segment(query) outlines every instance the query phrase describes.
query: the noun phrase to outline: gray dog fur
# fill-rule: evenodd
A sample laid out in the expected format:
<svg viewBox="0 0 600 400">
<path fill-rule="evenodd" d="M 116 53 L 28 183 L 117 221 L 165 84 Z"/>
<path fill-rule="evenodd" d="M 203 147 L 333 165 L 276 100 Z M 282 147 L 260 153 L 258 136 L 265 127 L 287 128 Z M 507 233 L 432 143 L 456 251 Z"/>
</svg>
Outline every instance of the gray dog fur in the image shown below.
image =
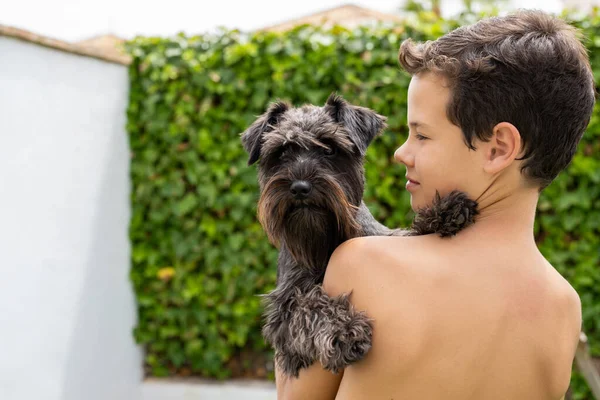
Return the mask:
<svg viewBox="0 0 600 400">
<path fill-rule="evenodd" d="M 438 194 L 430 207 L 419 210 L 410 229 L 389 229 L 375 220 L 362 200 L 364 189 L 364 156 L 370 143 L 386 126 L 384 117 L 367 108 L 352 105 L 336 94 L 332 94 L 323 107 L 308 105 L 296 108 L 282 101 L 274 102 L 241 136 L 242 143 L 249 155 L 248 166 L 260 160 L 258 171 L 260 193 L 258 217 L 272 244 L 279 248 L 276 290 L 264 295 L 265 307 L 263 336 L 275 348 L 275 361 L 284 374 L 297 377 L 300 370 L 318 361 L 327 369 L 335 373 L 363 357 L 371 347 L 372 329 L 371 322 L 365 314 L 354 310 L 347 294 L 333 298 L 324 293 L 321 286 L 329 258 L 337 246 L 350 238 L 362 236 L 403 236 L 436 233 L 442 236 L 451 236 L 472 223 L 477 213 L 477 203 L 457 190 L 442 198 Z"/>
</svg>

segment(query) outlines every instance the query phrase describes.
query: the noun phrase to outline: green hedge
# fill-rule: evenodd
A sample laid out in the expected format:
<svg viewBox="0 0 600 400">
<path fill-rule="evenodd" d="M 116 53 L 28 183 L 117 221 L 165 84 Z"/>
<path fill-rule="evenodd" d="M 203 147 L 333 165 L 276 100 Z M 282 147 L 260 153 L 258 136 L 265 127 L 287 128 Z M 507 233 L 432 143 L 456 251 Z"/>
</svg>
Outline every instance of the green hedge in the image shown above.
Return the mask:
<svg viewBox="0 0 600 400">
<path fill-rule="evenodd" d="M 393 162 L 393 151 L 405 140 L 407 76 L 397 66 L 397 53 L 401 40 L 410 37 L 420 40 L 434 38 L 456 26 L 456 21 L 440 21 L 407 26 L 361 28 L 352 31 L 338 27 L 327 30 L 304 26 L 284 34 L 270 33 L 243 34 L 237 31 L 224 31 L 214 35 L 169 38 L 137 38 L 126 45 L 133 59 L 130 69 L 131 86 L 127 125 L 132 151 L 131 174 L 133 185 L 130 233 L 133 249 L 132 277 L 138 301 L 139 323 L 135 330 L 135 339 L 145 347 L 148 372 L 153 375 L 194 374 L 224 378 L 252 367 L 249 354 L 271 356 L 260 335 L 260 300 L 258 295 L 274 288 L 277 252 L 268 242 L 255 216 L 258 193 L 255 167 L 249 167 L 238 136 L 277 97 L 299 105 L 306 102 L 322 104 L 332 91 L 337 91 L 350 101 L 373 109 L 388 117 L 388 131 L 374 142 L 367 154 L 365 200 L 377 219 L 390 226 L 407 226 L 412 217 L 408 193 L 403 188 L 405 168 Z M 600 356 L 600 113 L 596 112 L 572 165 L 542 194 L 535 232 L 541 251 L 581 294 L 585 324 L 595 354 Z M 589 46 L 596 75 L 600 74 L 600 41 L 598 17 L 577 22 L 591 39 Z"/>
</svg>

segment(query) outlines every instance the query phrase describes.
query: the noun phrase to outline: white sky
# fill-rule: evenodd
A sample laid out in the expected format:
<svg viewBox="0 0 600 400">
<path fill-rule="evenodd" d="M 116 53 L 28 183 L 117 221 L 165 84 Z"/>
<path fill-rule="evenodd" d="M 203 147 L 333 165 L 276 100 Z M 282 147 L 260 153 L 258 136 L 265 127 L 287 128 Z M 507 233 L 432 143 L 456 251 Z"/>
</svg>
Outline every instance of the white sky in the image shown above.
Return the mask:
<svg viewBox="0 0 600 400">
<path fill-rule="evenodd" d="M 40 34 L 68 41 L 76 41 L 99 35 L 111 33 L 124 38 L 130 38 L 138 34 L 167 36 L 183 31 L 189 34 L 201 33 L 212 30 L 219 26 L 250 30 L 281 22 L 348 3 L 354 4 L 384 12 L 393 12 L 398 9 L 403 0 L 373 0 L 369 1 L 333 0 L 156 0 L 0 0 L 0 24 L 18 27 Z M 560 12 L 562 0 L 512 0 L 512 4 L 524 8 L 537 8 L 552 12 Z M 463 0 L 442 0 L 442 10 L 445 15 L 459 11 Z"/>
</svg>

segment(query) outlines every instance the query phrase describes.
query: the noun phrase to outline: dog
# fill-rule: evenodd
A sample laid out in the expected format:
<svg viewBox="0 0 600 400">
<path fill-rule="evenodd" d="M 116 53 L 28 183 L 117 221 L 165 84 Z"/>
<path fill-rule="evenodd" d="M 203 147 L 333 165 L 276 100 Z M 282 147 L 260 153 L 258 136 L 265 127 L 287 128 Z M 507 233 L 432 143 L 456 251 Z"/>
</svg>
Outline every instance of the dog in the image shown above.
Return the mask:
<svg viewBox="0 0 600 400">
<path fill-rule="evenodd" d="M 275 361 L 284 374 L 297 377 L 300 370 L 319 360 L 324 368 L 334 373 L 363 358 L 371 347 L 372 327 L 369 317 L 352 309 L 348 293 L 332 299 L 321 288 L 328 261 L 335 248 L 348 239 L 361 236 L 403 236 L 436 233 L 443 237 L 453 235 L 474 222 L 478 204 L 462 192 L 455 191 L 444 197 L 438 194 L 430 207 L 419 210 L 410 229 L 390 229 L 375 220 L 362 199 L 365 185 L 364 158 L 370 142 L 386 128 L 386 118 L 367 108 L 351 104 L 333 92 L 322 107 L 307 105 L 296 108 L 283 101 L 274 102 L 241 136 L 243 146 L 249 156 L 248 165 L 258 162 L 258 177 L 260 196 L 258 207 L 258 218 L 271 243 L 279 249 L 276 289 L 263 296 L 265 306 L 263 336 L 275 349 Z"/>
</svg>

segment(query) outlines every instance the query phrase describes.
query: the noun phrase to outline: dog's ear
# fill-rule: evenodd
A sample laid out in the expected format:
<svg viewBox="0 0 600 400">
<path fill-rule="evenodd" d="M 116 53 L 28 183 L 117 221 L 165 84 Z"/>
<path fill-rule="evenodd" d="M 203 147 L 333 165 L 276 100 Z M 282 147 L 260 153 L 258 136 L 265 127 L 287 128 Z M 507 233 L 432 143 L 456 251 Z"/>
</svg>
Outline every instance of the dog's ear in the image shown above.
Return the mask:
<svg viewBox="0 0 600 400">
<path fill-rule="evenodd" d="M 344 125 L 349 133 L 351 139 L 359 151 L 361 156 L 364 156 L 368 147 L 372 140 L 386 128 L 386 118 L 367 108 L 351 105 L 336 93 L 332 93 L 327 100 L 324 108 L 332 117 L 335 121 Z"/>
<path fill-rule="evenodd" d="M 278 101 L 271 104 L 265 113 L 258 118 L 247 130 L 241 133 L 241 140 L 245 150 L 249 155 L 248 165 L 252 165 L 259 159 L 262 146 L 262 141 L 264 133 L 271 131 L 279 122 L 282 115 L 291 107 L 288 103 L 282 101 Z"/>
</svg>

